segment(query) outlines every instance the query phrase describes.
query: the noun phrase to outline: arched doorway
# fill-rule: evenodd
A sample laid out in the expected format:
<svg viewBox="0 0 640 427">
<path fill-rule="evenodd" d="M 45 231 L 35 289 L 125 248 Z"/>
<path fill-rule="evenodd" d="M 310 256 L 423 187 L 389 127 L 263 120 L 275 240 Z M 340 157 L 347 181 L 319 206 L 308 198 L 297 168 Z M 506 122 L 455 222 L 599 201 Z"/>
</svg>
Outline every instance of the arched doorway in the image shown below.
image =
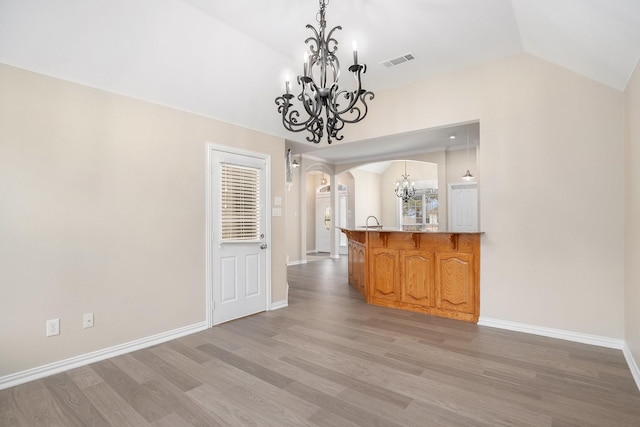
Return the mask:
<svg viewBox="0 0 640 427">
<path fill-rule="evenodd" d="M 345 227 L 347 223 L 348 197 L 348 187 L 343 184 L 338 184 L 338 210 L 336 214 L 333 213 L 331 205 L 331 184 L 325 184 L 317 188 L 315 198 L 315 230 L 316 252 L 331 252 L 331 233 L 334 227 Z M 346 236 L 340 232 L 339 254 L 347 254 L 347 243 Z"/>
</svg>

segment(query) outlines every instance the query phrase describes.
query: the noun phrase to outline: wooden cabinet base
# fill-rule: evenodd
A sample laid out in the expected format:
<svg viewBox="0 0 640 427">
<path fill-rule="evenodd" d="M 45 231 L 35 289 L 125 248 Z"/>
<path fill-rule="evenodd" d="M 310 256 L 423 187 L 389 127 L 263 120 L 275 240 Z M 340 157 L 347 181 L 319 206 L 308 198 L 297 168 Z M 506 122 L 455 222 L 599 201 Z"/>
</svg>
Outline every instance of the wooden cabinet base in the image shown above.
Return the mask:
<svg viewBox="0 0 640 427">
<path fill-rule="evenodd" d="M 477 322 L 479 315 L 479 287 L 480 233 L 428 233 L 349 230 L 342 229 L 349 239 L 349 284 L 353 287 L 371 304 L 412 311 L 471 322 Z"/>
<path fill-rule="evenodd" d="M 435 316 L 442 317 L 470 322 L 477 323 L 478 319 L 478 315 L 465 313 L 421 305 L 401 302 L 391 302 L 387 300 L 373 298 L 367 301 L 369 304 L 393 308 L 409 311 L 422 313 Z"/>
</svg>

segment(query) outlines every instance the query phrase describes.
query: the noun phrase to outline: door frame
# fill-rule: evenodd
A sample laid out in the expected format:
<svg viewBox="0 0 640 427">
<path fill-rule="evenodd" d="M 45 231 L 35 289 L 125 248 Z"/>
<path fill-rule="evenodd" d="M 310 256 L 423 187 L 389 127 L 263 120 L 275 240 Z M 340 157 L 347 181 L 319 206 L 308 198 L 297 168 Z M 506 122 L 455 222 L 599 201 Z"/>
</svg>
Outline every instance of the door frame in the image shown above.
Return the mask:
<svg viewBox="0 0 640 427">
<path fill-rule="evenodd" d="M 212 206 L 213 176 L 213 159 L 212 152 L 217 151 L 237 155 L 242 155 L 264 160 L 265 164 L 265 186 L 264 225 L 265 241 L 267 245 L 265 257 L 265 294 L 266 302 L 265 307 L 268 312 L 271 308 L 271 218 L 270 214 L 271 210 L 271 156 L 268 154 L 215 143 L 207 142 L 206 147 L 206 156 L 207 160 L 206 171 L 206 216 L 205 221 L 206 263 L 206 318 L 207 328 L 214 326 L 212 313 L 213 307 L 214 284 L 213 275 L 213 257 L 215 249 L 213 243 L 214 223 L 214 215 Z"/>
</svg>

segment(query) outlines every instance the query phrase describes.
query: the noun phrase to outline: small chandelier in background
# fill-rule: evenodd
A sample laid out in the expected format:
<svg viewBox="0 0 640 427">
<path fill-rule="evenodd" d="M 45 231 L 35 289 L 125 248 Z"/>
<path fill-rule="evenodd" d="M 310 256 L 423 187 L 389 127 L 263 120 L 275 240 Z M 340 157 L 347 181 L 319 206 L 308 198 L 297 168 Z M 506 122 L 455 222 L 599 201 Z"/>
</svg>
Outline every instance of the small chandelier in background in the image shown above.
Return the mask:
<svg viewBox="0 0 640 427">
<path fill-rule="evenodd" d="M 408 179 L 409 176 L 406 171 L 406 160 L 405 162 L 405 172 L 402 176 L 401 180 L 396 182 L 395 194 L 405 202 L 407 202 L 415 195 L 416 191 L 414 182 L 410 182 Z"/>
<path fill-rule="evenodd" d="M 327 141 L 330 145 L 333 139 L 340 140 L 344 138 L 339 133 L 346 123 L 355 123 L 361 121 L 367 115 L 368 109 L 367 101 L 374 99 L 374 93 L 362 88 L 361 73 L 366 73 L 366 64 L 358 64 L 358 56 L 355 41 L 353 48 L 353 64 L 347 70 L 353 74 L 356 88 L 352 90 L 341 89 L 338 85 L 340 74 L 340 64 L 336 55 L 338 42 L 333 36 L 334 31 L 343 29 L 338 25 L 326 33 L 325 10 L 329 0 L 319 0 L 320 9 L 318 15 L 319 31 L 310 24 L 306 26 L 314 33 L 304 41 L 309 45 L 310 54 L 305 52 L 304 60 L 303 75 L 297 77 L 297 81 L 301 88 L 296 98 L 301 104 L 301 108 L 297 109 L 293 105 L 293 98 L 288 77 L 285 83 L 285 93 L 274 100 L 282 117 L 282 123 L 287 130 L 294 132 L 306 131 L 310 133 L 306 139 L 316 144 L 320 142 L 326 131 Z M 301 111 L 306 114 L 302 118 Z"/>
</svg>

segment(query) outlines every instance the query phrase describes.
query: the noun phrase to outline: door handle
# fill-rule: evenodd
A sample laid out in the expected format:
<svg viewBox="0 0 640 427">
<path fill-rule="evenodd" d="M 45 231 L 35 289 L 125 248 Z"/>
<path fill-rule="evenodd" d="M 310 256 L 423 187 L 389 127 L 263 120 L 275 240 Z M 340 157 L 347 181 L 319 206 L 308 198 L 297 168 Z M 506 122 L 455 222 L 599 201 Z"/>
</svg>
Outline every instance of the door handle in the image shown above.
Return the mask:
<svg viewBox="0 0 640 427">
<path fill-rule="evenodd" d="M 260 249 L 264 249 L 263 250 L 267 248 L 267 244 L 266 243 L 262 243 L 264 244 L 261 244 Z"/>
</svg>

